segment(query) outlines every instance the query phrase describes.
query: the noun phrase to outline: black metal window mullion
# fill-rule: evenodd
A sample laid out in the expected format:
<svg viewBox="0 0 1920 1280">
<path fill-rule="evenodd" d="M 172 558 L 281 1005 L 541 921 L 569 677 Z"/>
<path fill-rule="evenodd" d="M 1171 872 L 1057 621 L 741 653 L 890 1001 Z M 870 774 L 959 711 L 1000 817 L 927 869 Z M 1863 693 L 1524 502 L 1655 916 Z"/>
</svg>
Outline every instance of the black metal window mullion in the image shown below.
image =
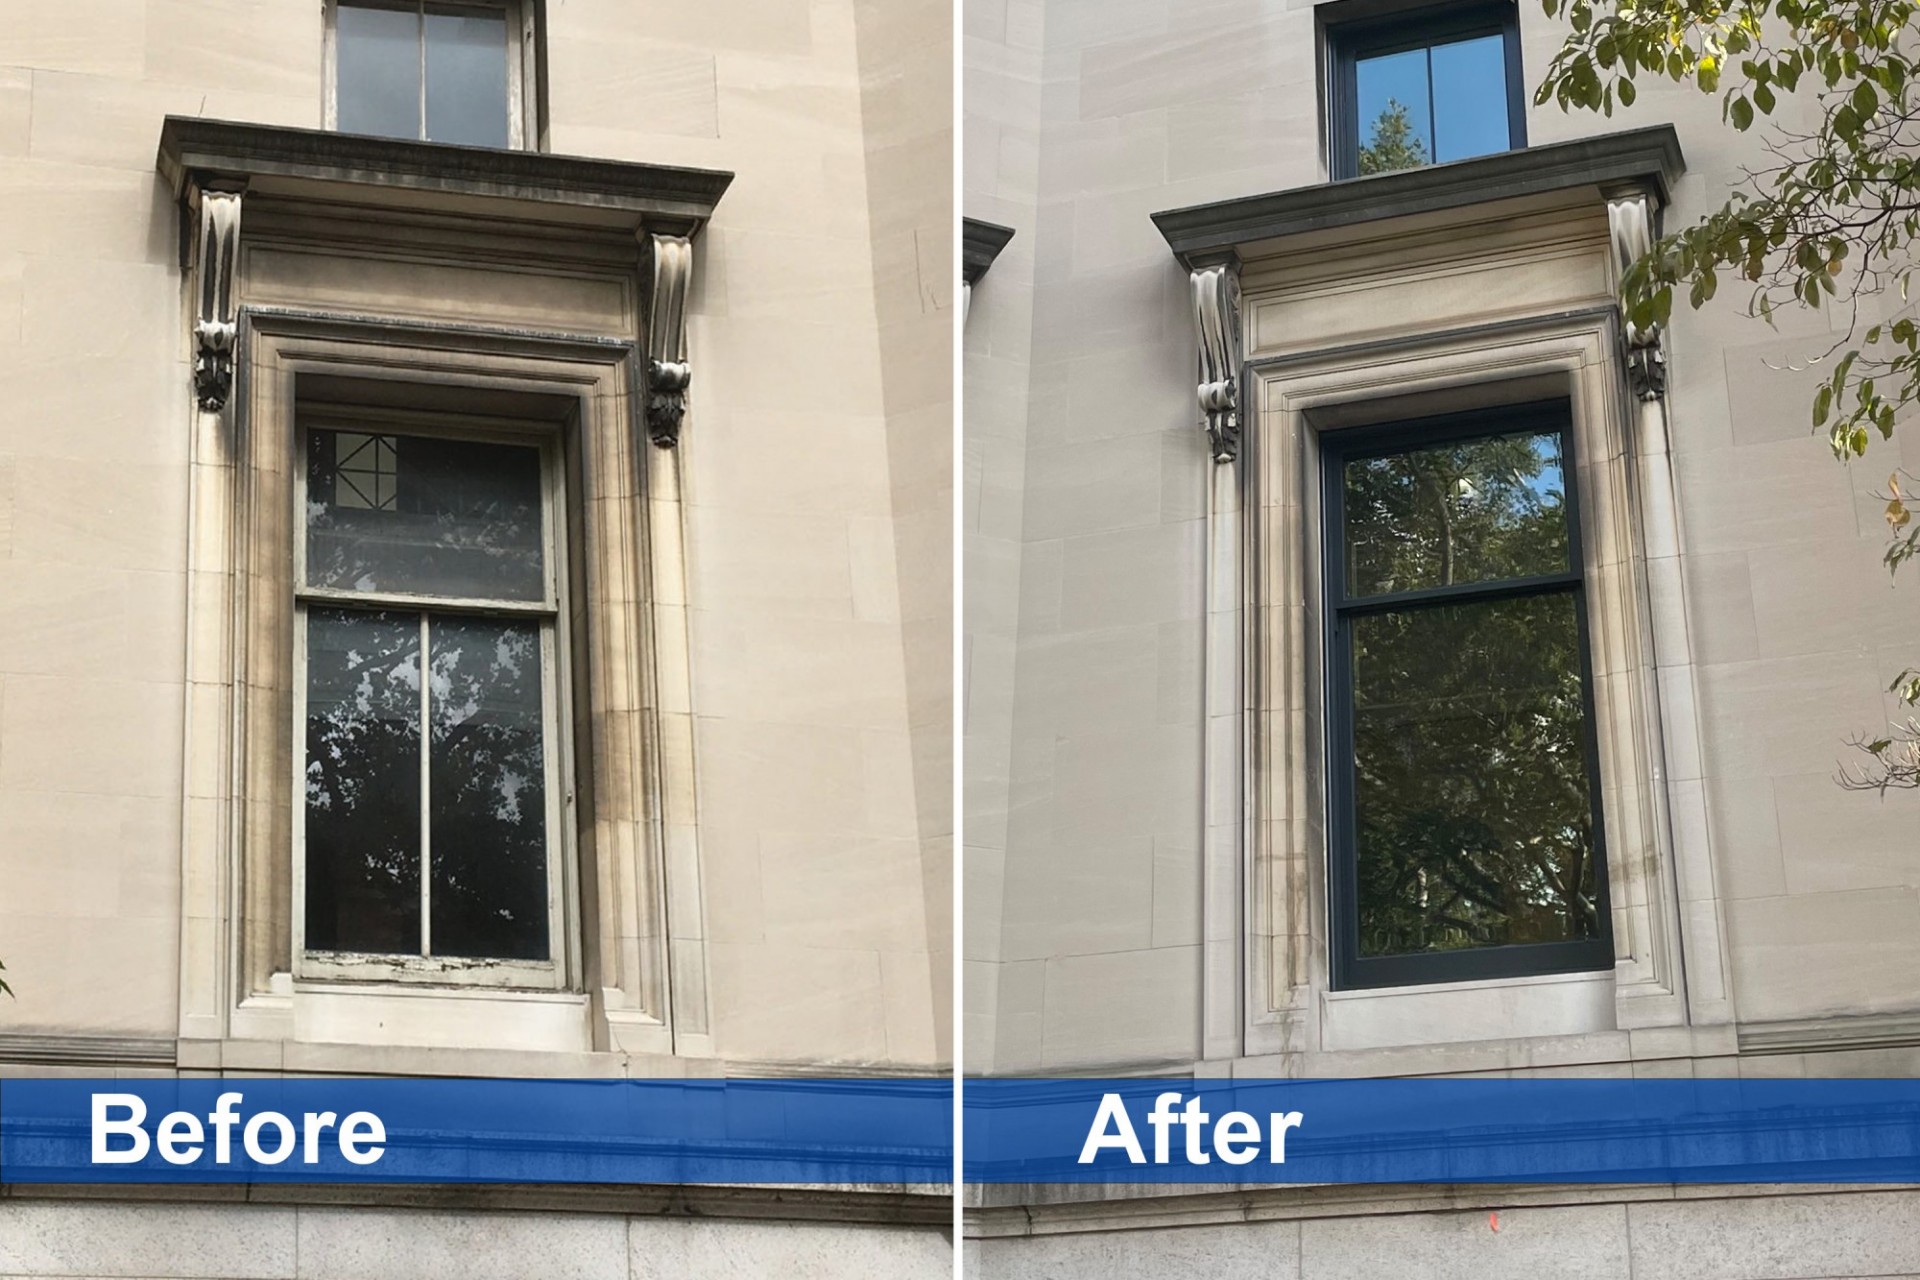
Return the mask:
<svg viewBox="0 0 1920 1280">
<path fill-rule="evenodd" d="M 1331 966 L 1335 989 L 1412 985 L 1610 968 L 1612 949 L 1588 617 L 1586 606 L 1576 467 L 1569 456 L 1571 427 L 1564 401 L 1335 433 L 1324 438 L 1322 484 L 1323 576 L 1327 606 L 1323 635 L 1327 655 L 1328 853 Z M 1581 744 L 1588 791 L 1596 934 L 1587 938 L 1365 957 L 1360 954 L 1359 863 L 1356 827 L 1357 761 L 1354 734 L 1353 624 L 1361 618 L 1480 603 L 1564 594 L 1572 597 L 1584 723 Z M 1502 437 L 1550 429 L 1559 433 L 1568 567 L 1564 572 L 1462 583 L 1368 596 L 1349 596 L 1344 471 L 1347 462 L 1447 443 Z"/>
</svg>

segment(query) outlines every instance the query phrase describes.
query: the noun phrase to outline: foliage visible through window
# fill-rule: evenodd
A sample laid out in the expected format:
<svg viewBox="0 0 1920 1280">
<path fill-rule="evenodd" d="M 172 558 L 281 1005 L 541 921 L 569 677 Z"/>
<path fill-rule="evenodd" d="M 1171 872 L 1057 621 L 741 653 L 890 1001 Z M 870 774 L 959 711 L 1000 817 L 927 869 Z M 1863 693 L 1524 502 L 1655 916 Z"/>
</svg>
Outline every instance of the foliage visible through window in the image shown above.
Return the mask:
<svg viewBox="0 0 1920 1280">
<path fill-rule="evenodd" d="M 1377 958 L 1433 956 L 1486 949 L 1603 942 L 1607 931 L 1603 865 L 1592 770 L 1580 571 L 1560 430 L 1528 430 L 1353 453 L 1334 462 L 1335 555 L 1332 705 L 1341 752 L 1332 769 L 1351 979 Z M 1383 980 L 1406 966 L 1377 966 Z"/>
<path fill-rule="evenodd" d="M 538 448 L 424 436 L 384 435 L 309 430 L 304 543 L 305 698 L 304 757 L 305 942 L 309 952 L 544 961 L 550 959 L 550 675 L 556 613 L 546 545 L 542 456 Z"/>
<path fill-rule="evenodd" d="M 341 0 L 335 17 L 335 93 L 337 127 L 345 132 L 501 148 L 511 145 L 513 56 L 509 12 L 498 5 L 425 3 L 420 0 Z"/>
</svg>

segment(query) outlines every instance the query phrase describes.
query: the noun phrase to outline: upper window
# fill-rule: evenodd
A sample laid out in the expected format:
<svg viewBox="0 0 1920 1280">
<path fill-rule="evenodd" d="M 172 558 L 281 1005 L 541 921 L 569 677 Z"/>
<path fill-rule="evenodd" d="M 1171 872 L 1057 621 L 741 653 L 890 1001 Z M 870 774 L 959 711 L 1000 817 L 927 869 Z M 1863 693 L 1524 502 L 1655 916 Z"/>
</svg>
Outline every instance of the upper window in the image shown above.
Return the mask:
<svg viewBox="0 0 1920 1280">
<path fill-rule="evenodd" d="M 1564 404 L 1326 433 L 1330 866 L 1334 985 L 1372 987 L 1608 968 L 1612 965 L 1575 486 L 1567 461 L 1567 413 Z"/>
<path fill-rule="evenodd" d="M 301 973 L 313 977 L 460 978 L 494 984 L 560 986 L 555 937 L 561 917 L 559 735 L 560 573 L 555 569 L 552 450 L 524 439 L 389 432 L 361 423 L 307 424 L 301 536 L 296 539 L 296 650 L 304 661 L 296 761 L 304 814 L 296 823 L 303 891 Z"/>
<path fill-rule="evenodd" d="M 1516 14 L 1511 5 L 1406 14 L 1378 21 L 1339 24 L 1328 31 L 1334 69 L 1332 111 L 1332 177 L 1345 178 L 1470 158 L 1525 146 L 1524 105 Z"/>
<path fill-rule="evenodd" d="M 344 132 L 498 148 L 525 146 L 526 45 L 520 0 L 445 2 L 441 0 L 338 0 L 329 10 L 333 71 L 329 102 L 332 126 Z"/>
</svg>

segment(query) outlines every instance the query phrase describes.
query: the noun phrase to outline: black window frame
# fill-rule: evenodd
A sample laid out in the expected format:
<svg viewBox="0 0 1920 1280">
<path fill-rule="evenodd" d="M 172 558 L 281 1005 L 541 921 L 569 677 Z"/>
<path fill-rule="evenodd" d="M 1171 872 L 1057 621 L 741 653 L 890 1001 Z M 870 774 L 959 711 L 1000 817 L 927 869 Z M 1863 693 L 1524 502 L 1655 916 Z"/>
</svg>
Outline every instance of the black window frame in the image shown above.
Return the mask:
<svg viewBox="0 0 1920 1280">
<path fill-rule="evenodd" d="M 1328 22 L 1325 38 L 1330 62 L 1329 97 L 1329 172 L 1334 181 L 1359 177 L 1360 124 L 1358 116 L 1356 65 L 1359 60 L 1479 36 L 1502 34 L 1504 41 L 1510 151 L 1526 148 L 1526 96 L 1516 3 L 1493 3 L 1418 9 L 1382 16 Z"/>
<path fill-rule="evenodd" d="M 1335 991 L 1410 986 L 1612 970 L 1614 963 L 1609 879 L 1576 459 L 1570 402 L 1553 400 L 1321 432 L 1322 556 L 1324 615 L 1328 895 L 1331 986 Z M 1454 951 L 1367 957 L 1359 953 L 1351 618 L 1436 604 L 1511 598 L 1555 592 L 1569 592 L 1574 599 L 1586 728 L 1584 742 L 1594 847 L 1595 892 L 1600 929 L 1594 938 L 1473 948 Z M 1560 433 L 1570 567 L 1565 572 L 1418 589 L 1351 599 L 1346 595 L 1343 465 L 1350 460 L 1389 455 L 1447 442 L 1546 432 Z"/>
</svg>

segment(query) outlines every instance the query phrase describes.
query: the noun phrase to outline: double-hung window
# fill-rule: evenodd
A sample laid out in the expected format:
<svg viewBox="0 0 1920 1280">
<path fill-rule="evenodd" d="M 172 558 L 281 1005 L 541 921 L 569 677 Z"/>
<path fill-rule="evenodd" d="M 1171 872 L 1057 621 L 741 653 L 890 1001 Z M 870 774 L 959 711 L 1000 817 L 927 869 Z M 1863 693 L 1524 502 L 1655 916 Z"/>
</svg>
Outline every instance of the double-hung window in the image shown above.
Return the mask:
<svg viewBox="0 0 1920 1280">
<path fill-rule="evenodd" d="M 528 146 L 529 0 L 338 0 L 329 8 L 332 73 L 328 102 L 330 123 L 342 132 L 498 148 Z"/>
<path fill-rule="evenodd" d="M 1612 964 L 1576 490 L 1566 405 L 1557 403 L 1324 433 L 1329 743 L 1329 841 L 1334 985 L 1356 988 L 1604 969 Z"/>
<path fill-rule="evenodd" d="M 448 433 L 427 427 L 314 418 L 301 424 L 305 461 L 297 496 L 296 567 L 296 795 L 297 966 L 302 977 L 563 986 L 562 946 L 562 557 L 558 554 L 560 482 L 551 440 Z"/>
<path fill-rule="evenodd" d="M 1332 176 L 1338 179 L 1448 162 L 1525 146 L 1525 95 L 1521 72 L 1517 20 L 1512 4 L 1404 13 L 1390 18 L 1330 25 Z"/>
</svg>

